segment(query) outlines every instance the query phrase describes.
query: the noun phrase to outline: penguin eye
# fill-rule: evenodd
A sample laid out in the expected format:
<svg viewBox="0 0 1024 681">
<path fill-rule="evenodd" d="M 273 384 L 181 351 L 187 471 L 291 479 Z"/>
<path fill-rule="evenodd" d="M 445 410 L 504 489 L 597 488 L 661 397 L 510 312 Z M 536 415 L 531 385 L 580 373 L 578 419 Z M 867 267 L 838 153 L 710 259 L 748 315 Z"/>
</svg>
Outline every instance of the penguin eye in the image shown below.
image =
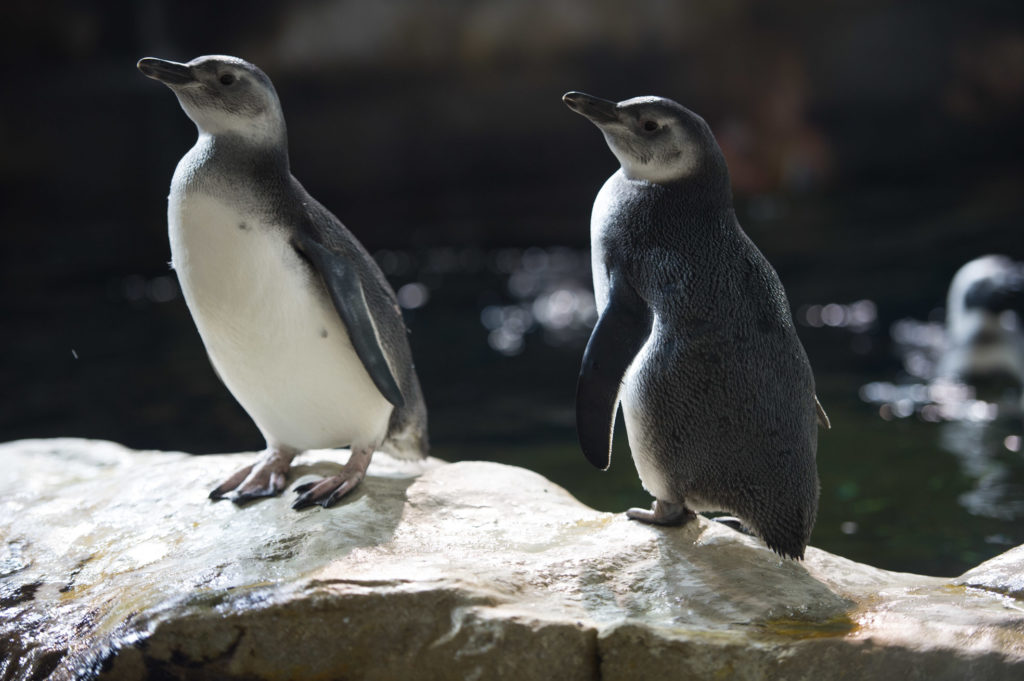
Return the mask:
<svg viewBox="0 0 1024 681">
<path fill-rule="evenodd" d="M 221 75 L 219 79 L 220 83 L 226 86 L 230 85 L 235 82 L 235 78 L 231 73 L 226 73 Z"/>
<path fill-rule="evenodd" d="M 648 120 L 643 123 L 643 128 L 645 131 L 652 132 L 658 129 L 658 123 L 652 120 Z"/>
</svg>

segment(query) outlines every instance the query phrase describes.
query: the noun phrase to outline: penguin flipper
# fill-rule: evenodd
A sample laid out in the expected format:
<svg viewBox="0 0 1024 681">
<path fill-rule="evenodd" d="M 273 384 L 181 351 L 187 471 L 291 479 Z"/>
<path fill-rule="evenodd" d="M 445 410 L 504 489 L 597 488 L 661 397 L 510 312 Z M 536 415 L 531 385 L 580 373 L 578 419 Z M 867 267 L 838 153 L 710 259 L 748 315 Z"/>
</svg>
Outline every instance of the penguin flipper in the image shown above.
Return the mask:
<svg viewBox="0 0 1024 681">
<path fill-rule="evenodd" d="M 371 314 L 367 304 L 361 280 L 353 263 L 341 254 L 329 249 L 310 236 L 300 234 L 296 239 L 298 249 L 321 275 L 336 310 L 344 323 L 356 353 L 373 382 L 384 397 L 395 407 L 403 407 L 405 401 L 396 379 L 391 370 L 374 328 Z"/>
<path fill-rule="evenodd" d="M 818 423 L 825 430 L 830 430 L 831 428 L 830 420 L 828 416 L 816 395 L 814 395 L 814 399 L 816 408 Z"/>
<path fill-rule="evenodd" d="M 628 282 L 620 275 L 612 272 L 609 284 L 608 302 L 593 331 L 585 351 L 577 385 L 576 406 L 577 433 L 584 455 L 595 466 L 605 471 L 610 465 L 612 438 L 620 391 L 626 371 L 649 336 L 652 324 L 651 314 L 646 304 Z"/>
</svg>

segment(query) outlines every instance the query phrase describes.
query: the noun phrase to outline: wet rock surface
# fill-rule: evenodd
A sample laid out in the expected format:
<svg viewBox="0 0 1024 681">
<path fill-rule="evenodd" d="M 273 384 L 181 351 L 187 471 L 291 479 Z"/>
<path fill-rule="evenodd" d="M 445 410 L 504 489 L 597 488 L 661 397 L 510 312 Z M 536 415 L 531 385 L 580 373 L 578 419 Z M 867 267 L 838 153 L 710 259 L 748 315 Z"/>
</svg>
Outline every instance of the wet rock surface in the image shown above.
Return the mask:
<svg viewBox="0 0 1024 681">
<path fill-rule="evenodd" d="M 251 455 L 193 457 L 186 454 L 130 451 L 112 443 L 80 440 L 37 440 L 0 444 L 0 679 L 608 679 L 1022 678 L 1024 674 L 1024 546 L 1012 550 L 953 580 L 884 571 L 811 548 L 804 563 L 781 560 L 756 540 L 704 519 L 681 528 L 653 528 L 590 509 L 542 477 L 521 468 L 480 462 L 410 464 L 377 455 L 362 486 L 337 508 L 292 512 L 290 494 L 242 506 L 206 500 L 207 491 Z M 347 451 L 304 453 L 293 471 L 291 485 L 340 470 Z"/>
</svg>

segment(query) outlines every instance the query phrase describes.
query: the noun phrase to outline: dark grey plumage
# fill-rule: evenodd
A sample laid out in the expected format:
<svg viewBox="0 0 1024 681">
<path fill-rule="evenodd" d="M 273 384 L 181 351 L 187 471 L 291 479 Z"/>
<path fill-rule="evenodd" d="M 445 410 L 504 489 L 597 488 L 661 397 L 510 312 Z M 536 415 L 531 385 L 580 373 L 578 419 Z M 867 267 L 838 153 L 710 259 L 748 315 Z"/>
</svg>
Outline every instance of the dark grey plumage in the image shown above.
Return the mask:
<svg viewBox="0 0 1024 681">
<path fill-rule="evenodd" d="M 827 421 L 816 400 L 812 371 L 793 324 L 785 292 L 773 268 L 741 229 L 734 213 L 725 159 L 702 118 L 668 99 L 640 98 L 616 104 L 569 92 L 566 103 L 599 125 L 624 167 L 607 181 L 596 200 L 592 230 L 595 288 L 602 313 L 585 354 L 578 390 L 577 410 L 580 439 L 587 458 L 600 467 L 608 466 L 615 410 L 621 396 L 632 453 L 646 488 L 656 496 L 655 512 L 631 511 L 631 517 L 652 522 L 687 521 L 695 510 L 721 510 L 737 515 L 772 549 L 787 557 L 802 558 L 815 520 L 819 489 L 815 462 L 818 420 Z"/>
</svg>

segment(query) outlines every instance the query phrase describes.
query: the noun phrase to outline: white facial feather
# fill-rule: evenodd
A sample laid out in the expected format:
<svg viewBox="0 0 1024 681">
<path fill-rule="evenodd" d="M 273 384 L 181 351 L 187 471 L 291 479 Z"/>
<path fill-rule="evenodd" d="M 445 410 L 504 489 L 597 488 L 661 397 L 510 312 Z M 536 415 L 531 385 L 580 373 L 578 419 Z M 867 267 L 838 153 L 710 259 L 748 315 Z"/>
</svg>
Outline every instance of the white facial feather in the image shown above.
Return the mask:
<svg viewBox="0 0 1024 681">
<path fill-rule="evenodd" d="M 683 179 L 693 174 L 700 162 L 700 148 L 679 124 L 670 120 L 658 123 L 664 128 L 658 136 L 644 136 L 624 126 L 610 126 L 602 131 L 611 150 L 619 161 L 626 176 L 632 180 L 643 180 L 658 184 L 665 184 Z"/>
</svg>

